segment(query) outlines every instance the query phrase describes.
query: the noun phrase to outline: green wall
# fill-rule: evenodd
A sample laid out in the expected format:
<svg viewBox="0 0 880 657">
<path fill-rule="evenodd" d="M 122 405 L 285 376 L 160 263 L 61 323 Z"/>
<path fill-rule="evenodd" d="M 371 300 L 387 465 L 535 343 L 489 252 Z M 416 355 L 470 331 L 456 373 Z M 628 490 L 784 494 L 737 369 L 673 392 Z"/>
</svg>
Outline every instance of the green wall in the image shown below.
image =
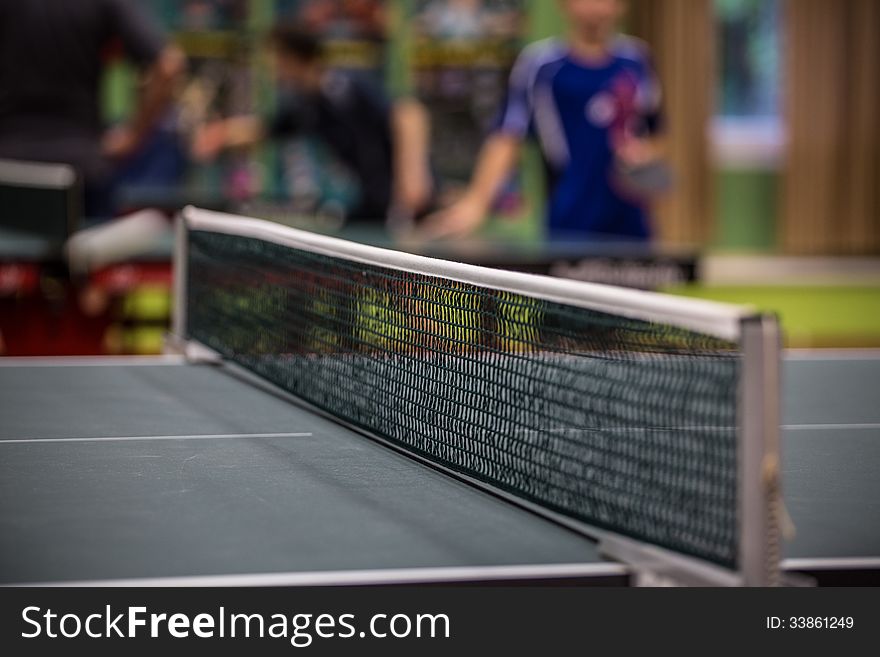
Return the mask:
<svg viewBox="0 0 880 657">
<path fill-rule="evenodd" d="M 530 22 L 528 32 L 529 36 L 529 40 L 534 40 L 541 39 L 560 34 L 564 31 L 564 24 L 557 7 L 558 0 L 528 0 L 527 3 L 530 13 Z"/>
<path fill-rule="evenodd" d="M 714 240 L 711 246 L 719 250 L 742 251 L 772 251 L 776 245 L 776 220 L 779 177 L 776 171 L 761 169 L 721 169 L 715 175 L 716 193 L 716 204 Z"/>
</svg>

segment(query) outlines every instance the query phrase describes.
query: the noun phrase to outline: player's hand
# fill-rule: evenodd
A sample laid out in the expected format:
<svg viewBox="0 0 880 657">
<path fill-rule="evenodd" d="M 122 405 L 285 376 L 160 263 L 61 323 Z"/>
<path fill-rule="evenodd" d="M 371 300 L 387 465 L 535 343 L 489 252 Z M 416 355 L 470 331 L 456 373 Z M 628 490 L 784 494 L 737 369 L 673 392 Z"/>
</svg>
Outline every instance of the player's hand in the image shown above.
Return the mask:
<svg viewBox="0 0 880 657">
<path fill-rule="evenodd" d="M 226 136 L 227 132 L 225 123 L 221 120 L 199 126 L 193 134 L 191 142 L 190 151 L 191 157 L 198 162 L 207 162 L 215 159 L 224 148 L 226 144 Z"/>
<path fill-rule="evenodd" d="M 418 230 L 419 235 L 426 239 L 459 238 L 468 236 L 475 232 L 483 223 L 488 209 L 485 204 L 467 194 L 451 206 L 428 216 L 422 222 Z"/>
<path fill-rule="evenodd" d="M 122 160 L 131 156 L 140 148 L 142 140 L 140 136 L 128 126 L 122 125 L 109 129 L 105 134 L 102 141 L 102 151 L 104 156 L 112 160 Z"/>
<path fill-rule="evenodd" d="M 648 140 L 635 137 L 627 137 L 627 138 L 619 140 L 614 149 L 616 157 L 621 164 L 629 168 L 635 168 L 644 166 L 655 161 L 659 158 L 659 154 L 653 143 Z"/>
</svg>

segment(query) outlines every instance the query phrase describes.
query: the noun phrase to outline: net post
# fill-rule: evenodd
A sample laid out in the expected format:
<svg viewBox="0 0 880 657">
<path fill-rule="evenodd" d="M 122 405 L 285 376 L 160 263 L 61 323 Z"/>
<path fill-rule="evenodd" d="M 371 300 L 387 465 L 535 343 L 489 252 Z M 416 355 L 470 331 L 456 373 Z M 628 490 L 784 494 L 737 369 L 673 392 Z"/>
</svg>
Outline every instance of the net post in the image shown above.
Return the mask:
<svg viewBox="0 0 880 657">
<path fill-rule="evenodd" d="M 769 314 L 744 318 L 741 323 L 742 369 L 740 393 L 738 456 L 739 550 L 739 568 L 744 586 L 771 586 L 780 584 L 780 540 L 777 514 L 780 504 L 780 448 L 779 444 L 780 350 L 781 337 L 777 319 Z"/>
<path fill-rule="evenodd" d="M 173 291 L 174 299 L 173 303 L 172 330 L 171 338 L 178 348 L 182 347 L 187 338 L 187 266 L 189 246 L 186 214 L 188 208 L 184 208 L 176 217 L 175 226 L 175 236 L 173 256 Z"/>
</svg>

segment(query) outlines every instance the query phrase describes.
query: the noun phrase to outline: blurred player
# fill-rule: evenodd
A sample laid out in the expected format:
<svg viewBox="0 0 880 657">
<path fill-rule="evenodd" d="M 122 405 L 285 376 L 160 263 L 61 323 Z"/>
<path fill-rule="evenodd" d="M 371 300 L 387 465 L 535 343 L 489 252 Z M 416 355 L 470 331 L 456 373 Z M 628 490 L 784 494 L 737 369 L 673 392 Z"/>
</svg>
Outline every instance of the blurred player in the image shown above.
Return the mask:
<svg viewBox="0 0 880 657">
<path fill-rule="evenodd" d="M 169 43 L 144 11 L 141 3 L 134 0 L 0 0 L 0 158 L 66 163 L 74 166 L 83 179 L 85 189 L 86 215 L 92 218 L 105 218 L 111 213 L 109 186 L 117 163 L 135 154 L 149 138 L 172 101 L 175 81 L 185 66 L 183 54 Z M 145 86 L 130 122 L 105 134 L 101 117 L 99 87 L 107 53 L 118 46 L 144 74 Z"/>
<path fill-rule="evenodd" d="M 211 159 L 223 148 L 250 146 L 266 138 L 285 140 L 309 138 L 320 142 L 333 157 L 333 169 L 343 169 L 356 182 L 358 200 L 345 210 L 346 219 L 354 221 L 383 221 L 391 217 L 406 222 L 426 208 L 432 197 L 432 181 L 428 159 L 428 123 L 425 110 L 413 100 L 389 101 L 382 92 L 364 80 L 326 67 L 321 43 L 310 33 L 295 24 L 280 24 L 271 33 L 271 46 L 281 90 L 279 106 L 273 119 L 266 121 L 254 116 L 230 118 L 204 127 L 194 141 L 193 152 L 196 159 Z"/>
<path fill-rule="evenodd" d="M 668 187 L 670 178 L 662 163 L 658 135 L 661 127 L 660 90 L 645 43 L 617 33 L 617 25 L 625 8 L 625 0 L 559 0 L 570 29 L 566 39 L 551 39 L 530 45 L 520 55 L 512 71 L 506 104 L 492 133 L 483 148 L 467 191 L 454 205 L 427 218 L 419 232 L 427 238 L 464 237 L 480 227 L 490 211 L 494 200 L 516 165 L 522 144 L 529 136 L 537 139 L 545 165 L 548 186 L 547 235 L 554 239 L 647 240 L 651 233 L 648 204 L 651 195 Z"/>
</svg>

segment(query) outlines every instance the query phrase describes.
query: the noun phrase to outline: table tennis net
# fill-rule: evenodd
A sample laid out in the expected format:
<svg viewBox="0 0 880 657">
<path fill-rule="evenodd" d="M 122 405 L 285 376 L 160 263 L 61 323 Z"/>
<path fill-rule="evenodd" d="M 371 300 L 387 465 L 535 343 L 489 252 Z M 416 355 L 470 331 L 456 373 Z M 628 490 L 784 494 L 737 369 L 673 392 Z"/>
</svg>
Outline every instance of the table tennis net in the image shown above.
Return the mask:
<svg viewBox="0 0 880 657">
<path fill-rule="evenodd" d="M 397 262 L 406 256 L 394 253 L 395 265 L 382 265 L 386 251 L 373 249 L 373 262 L 331 253 L 335 240 L 319 241 L 320 249 L 296 245 L 297 230 L 283 233 L 281 241 L 195 228 L 188 233 L 186 335 L 295 396 L 342 421 L 438 465 L 575 520 L 733 568 L 737 566 L 737 414 L 741 351 L 735 336 L 720 336 L 682 326 L 593 308 L 479 284 L 480 268 L 450 265 L 455 276 L 443 277 L 433 263 L 421 274 L 416 266 L 429 261 L 414 256 L 412 271 Z M 536 278 L 516 273 L 510 280 L 535 284 Z M 593 286 L 564 282 L 588 296 Z"/>
</svg>

